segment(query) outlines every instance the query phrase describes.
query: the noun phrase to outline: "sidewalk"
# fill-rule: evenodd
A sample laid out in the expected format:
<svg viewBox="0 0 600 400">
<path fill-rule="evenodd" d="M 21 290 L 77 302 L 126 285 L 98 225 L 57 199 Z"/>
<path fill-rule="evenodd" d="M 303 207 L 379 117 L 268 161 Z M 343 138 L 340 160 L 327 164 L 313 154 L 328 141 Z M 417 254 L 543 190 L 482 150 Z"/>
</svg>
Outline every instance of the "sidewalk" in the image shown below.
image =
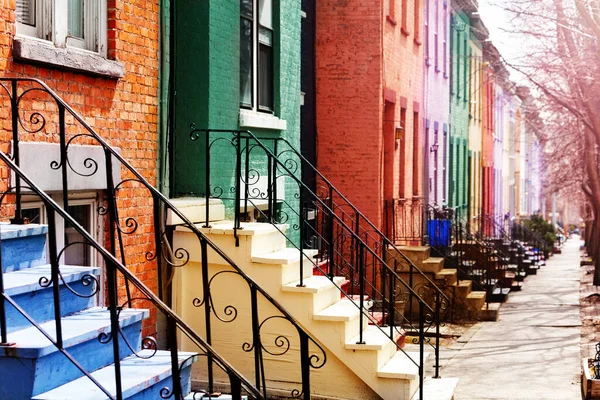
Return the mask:
<svg viewBox="0 0 600 400">
<path fill-rule="evenodd" d="M 455 394 L 455 400 L 517 399 L 528 400 L 580 400 L 580 323 L 579 296 L 580 267 L 579 240 L 572 239 L 564 245 L 562 254 L 555 255 L 538 271 L 538 275 L 528 277 L 521 292 L 511 293 L 507 302 L 500 308 L 500 321 L 478 323 L 449 348 L 441 352 L 441 377 L 460 377 Z"/>
</svg>

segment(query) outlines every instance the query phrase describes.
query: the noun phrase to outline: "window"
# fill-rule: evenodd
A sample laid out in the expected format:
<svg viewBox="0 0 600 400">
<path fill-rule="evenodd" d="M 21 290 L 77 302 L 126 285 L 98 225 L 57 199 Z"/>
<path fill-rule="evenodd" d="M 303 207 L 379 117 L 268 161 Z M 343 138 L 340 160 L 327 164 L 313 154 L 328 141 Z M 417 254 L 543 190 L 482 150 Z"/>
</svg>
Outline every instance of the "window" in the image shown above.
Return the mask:
<svg viewBox="0 0 600 400">
<path fill-rule="evenodd" d="M 406 129 L 407 127 L 406 122 L 407 110 L 405 107 L 401 107 L 400 120 L 400 124 L 403 130 L 403 135 L 402 139 L 400 143 L 400 154 L 399 161 L 400 159 L 399 168 L 399 199 L 404 199 L 405 198 L 406 166 L 406 143 L 407 133 Z"/>
<path fill-rule="evenodd" d="M 408 17 L 408 0 L 402 0 L 402 16 L 401 25 L 402 33 L 406 35 L 408 35 L 409 34 L 407 25 Z"/>
<path fill-rule="evenodd" d="M 448 28 L 448 7 L 447 0 L 444 0 L 443 7 L 444 8 L 443 13 L 443 73 L 445 78 L 449 77 L 448 76 L 447 69 L 447 57 L 448 59 L 447 50 Z"/>
<path fill-rule="evenodd" d="M 58 47 L 74 47 L 106 54 L 106 0 L 16 0 L 17 33 L 22 35 L 29 36 L 51 41 Z"/>
<path fill-rule="evenodd" d="M 435 2 L 435 20 L 434 43 L 434 53 L 435 51 L 434 57 L 435 71 L 438 72 L 440 71 L 439 64 L 439 1 L 441 0 L 434 0 Z"/>
<path fill-rule="evenodd" d="M 419 131 L 420 128 L 419 123 L 419 112 L 413 112 L 413 196 L 418 196 L 420 191 L 419 190 L 419 152 L 420 154 Z"/>
<path fill-rule="evenodd" d="M 424 26 L 425 30 L 425 51 L 424 49 L 425 57 L 425 62 L 426 66 L 431 66 L 430 55 L 430 28 L 429 30 L 430 24 L 430 0 L 425 0 L 425 22 Z"/>
<path fill-rule="evenodd" d="M 258 111 L 273 112 L 273 11 L 272 0 L 240 0 L 240 7 L 240 101 L 241 107 Z"/>
<path fill-rule="evenodd" d="M 395 0 L 385 0 L 386 16 L 390 18 L 387 19 L 392 21 L 390 22 L 396 22 L 394 21 L 395 17 Z"/>
<path fill-rule="evenodd" d="M 418 44 L 420 44 L 420 19 L 421 13 L 420 0 L 414 0 L 414 41 Z"/>
<path fill-rule="evenodd" d="M 60 262 L 68 265 L 81 266 L 96 266 L 95 253 L 91 246 L 77 244 L 84 241 L 82 235 L 78 232 L 68 223 L 61 218 L 57 216 L 56 220 L 57 234 L 57 251 L 65 250 Z M 97 235 L 98 224 L 97 219 L 97 203 L 95 198 L 77 198 L 69 200 L 68 212 L 95 240 L 98 236 Z M 29 218 L 31 223 L 42 224 L 48 224 L 46 210 L 42 202 L 23 202 L 23 217 Z M 62 203 L 60 196 L 52 195 L 52 198 L 60 204 Z"/>
</svg>

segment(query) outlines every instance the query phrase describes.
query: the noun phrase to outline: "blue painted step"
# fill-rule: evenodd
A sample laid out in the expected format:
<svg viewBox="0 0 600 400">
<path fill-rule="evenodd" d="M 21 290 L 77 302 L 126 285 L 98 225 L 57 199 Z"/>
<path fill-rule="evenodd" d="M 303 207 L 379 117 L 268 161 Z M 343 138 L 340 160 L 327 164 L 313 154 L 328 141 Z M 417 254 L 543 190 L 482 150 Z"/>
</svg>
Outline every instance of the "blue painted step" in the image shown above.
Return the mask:
<svg viewBox="0 0 600 400">
<path fill-rule="evenodd" d="M 164 398 L 159 392 L 165 388 L 172 389 L 170 351 L 159 351 L 152 358 L 145 360 L 132 356 L 128 357 L 121 361 L 121 369 L 123 397 L 129 400 L 154 400 Z M 45 393 L 36 396 L 31 400 L 104 400 L 108 398 L 97 386 L 86 377 L 83 377 Z M 179 352 L 179 362 L 182 373 L 181 378 L 184 394 L 190 393 L 190 380 L 191 366 L 198 358 L 197 353 Z M 90 374 L 96 379 L 112 394 L 115 395 L 115 385 L 114 364 L 96 371 Z M 151 351 L 143 350 L 141 354 L 150 356 Z"/>
<path fill-rule="evenodd" d="M 184 400 L 207 400 L 211 399 L 216 400 L 233 400 L 233 396 L 226 394 L 221 394 L 220 396 L 216 397 L 210 397 L 207 395 L 204 396 L 200 393 L 195 393 L 193 392 L 184 398 Z M 246 400 L 249 398 L 246 396 L 242 396 L 242 400 Z"/>
<path fill-rule="evenodd" d="M 46 278 L 50 279 L 51 269 L 49 264 L 4 274 L 5 292 L 38 323 L 54 320 L 54 305 L 52 286 L 44 288 L 40 285 L 40 279 Z M 94 292 L 94 284 L 85 284 L 85 277 L 91 275 L 99 277 L 102 269 L 93 267 L 59 266 L 64 280 L 61 284 L 60 290 L 61 300 L 61 312 L 63 316 L 81 311 L 94 305 L 95 301 L 94 297 L 87 298 L 76 296 L 66 287 L 65 282 L 75 291 L 88 297 Z M 7 303 L 7 325 L 10 332 L 30 327 L 30 323 L 12 306 Z"/>
<path fill-rule="evenodd" d="M 0 224 L 0 232 L 2 263 L 2 268 L 4 272 L 16 271 L 42 265 L 46 263 L 46 235 L 49 228 L 45 225 L 30 224 L 28 225 L 20 225 Z"/>
<path fill-rule="evenodd" d="M 0 399 L 27 399 L 83 376 L 80 370 L 71 362 L 34 326 L 9 334 L 8 340 L 16 346 L 0 348 L 0 383 Z M 100 333 L 110 333 L 110 318 L 108 309 L 97 307 L 63 318 L 62 323 L 64 348 L 87 370 L 92 371 L 113 364 L 113 351 L 112 342 L 104 344 L 97 339 Z M 139 352 L 141 345 L 141 332 L 142 320 L 150 314 L 147 310 L 125 309 L 120 313 L 120 324 L 127 339 L 135 350 Z M 133 353 L 120 336 L 120 357 L 125 358 Z M 55 338 L 56 326 L 53 320 L 41 325 L 46 332 Z"/>
</svg>

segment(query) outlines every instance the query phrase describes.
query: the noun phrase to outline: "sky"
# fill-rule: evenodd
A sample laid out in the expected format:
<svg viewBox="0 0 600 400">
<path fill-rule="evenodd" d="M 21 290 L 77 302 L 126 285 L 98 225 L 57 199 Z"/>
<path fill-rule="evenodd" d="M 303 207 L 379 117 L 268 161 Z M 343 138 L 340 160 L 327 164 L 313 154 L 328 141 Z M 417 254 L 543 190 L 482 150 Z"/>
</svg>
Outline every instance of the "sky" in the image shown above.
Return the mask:
<svg viewBox="0 0 600 400">
<path fill-rule="evenodd" d="M 520 55 L 524 38 L 519 38 L 514 34 L 510 34 L 501 28 L 510 29 L 511 23 L 510 21 L 511 17 L 508 12 L 503 9 L 500 5 L 511 0 L 479 0 L 479 11 L 483 21 L 490 33 L 490 38 L 492 42 L 500 52 L 503 57 L 510 63 L 518 60 Z M 511 70 L 511 77 L 515 78 L 515 72 Z"/>
</svg>

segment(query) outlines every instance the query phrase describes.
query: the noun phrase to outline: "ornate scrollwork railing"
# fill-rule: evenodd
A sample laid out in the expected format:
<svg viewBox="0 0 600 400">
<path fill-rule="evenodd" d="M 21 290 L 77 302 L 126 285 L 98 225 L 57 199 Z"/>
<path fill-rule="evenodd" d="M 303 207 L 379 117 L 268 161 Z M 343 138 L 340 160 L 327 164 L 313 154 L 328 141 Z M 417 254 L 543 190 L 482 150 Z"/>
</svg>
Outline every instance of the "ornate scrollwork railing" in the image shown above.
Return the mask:
<svg viewBox="0 0 600 400">
<path fill-rule="evenodd" d="M 167 322 L 167 346 L 172 352 L 173 388 L 163 388 L 162 398 L 180 398 L 182 393 L 178 372 L 180 368 L 177 359 L 177 336 L 184 338 L 202 355 L 206 362 L 208 393 L 214 393 L 214 369 L 220 369 L 229 377 L 233 398 L 241 399 L 242 390 L 252 398 L 267 398 L 267 381 L 278 379 L 266 374 L 264 352 L 272 359 L 282 351 L 270 353 L 260 334 L 261 326 L 275 318 L 286 321 L 292 333 L 279 337 L 275 344 L 294 342 L 300 349 L 293 355 L 301 377 L 299 387 L 291 389 L 290 395 L 306 399 L 310 398 L 310 370 L 321 368 L 326 362 L 326 352 L 282 306 L 245 273 L 194 224 L 157 190 L 66 103 L 40 80 L 0 77 L 0 86 L 9 99 L 12 125 L 11 155 L 0 154 L 14 176 L 10 199 L 14 209 L 13 223 L 23 223 L 23 193 L 38 195 L 46 208 L 50 232 L 55 232 L 55 216 L 60 216 L 84 238 L 81 244 L 93 248 L 107 264 L 107 300 L 111 315 L 111 332 L 98 337 L 100 342 L 115 345 L 116 387 L 120 386 L 117 336 L 124 337 L 118 323 L 119 312 L 123 309 L 141 301 L 151 305 L 151 318 L 161 313 Z M 216 297 L 226 301 L 228 294 L 212 290 L 211 283 L 219 273 L 209 273 L 207 252 L 218 258 L 231 279 L 242 280 L 250 290 L 246 301 L 254 306 L 243 308 L 251 339 L 241 339 L 239 353 L 248 353 L 248 342 L 255 358 L 254 383 L 248 381 L 212 347 L 211 324 L 229 322 L 218 316 L 213 306 Z M 189 229 L 195 236 L 200 253 L 202 270 L 195 302 L 203 305 L 205 325 L 204 335 L 199 334 L 165 304 L 174 269 L 188 267 L 191 256 L 188 248 L 171 248 L 168 239 L 172 229 L 166 225 L 167 211 L 180 221 L 179 225 Z M 58 174 L 63 203 L 60 207 L 30 181 L 20 169 L 22 133 L 32 134 L 56 145 L 58 149 L 56 157 L 47 167 Z M 107 235 L 107 248 L 100 245 L 68 214 L 71 188 L 77 187 L 73 180 L 93 178 L 104 182 L 100 188 L 103 198 L 97 212 L 104 218 Z M 44 280 L 45 284 L 56 286 L 61 278 L 58 262 L 60 256 L 52 244 L 57 242 L 50 236 L 50 257 L 56 265 L 50 278 Z M 100 150 L 99 156 L 88 155 L 77 157 L 76 145 L 91 145 Z M 145 339 L 141 347 L 146 347 L 143 358 L 154 350 L 153 340 Z M 225 309 L 234 320 L 241 312 L 242 307 Z M 98 285 L 84 276 L 82 285 Z M 136 275 L 136 271 L 142 271 L 147 287 Z M 55 344 L 63 353 L 67 353 L 59 339 Z M 1 325 L 5 331 L 7 321 L 1 321 Z M 259 302 L 270 307 L 258 308 Z M 116 398 L 122 398 L 118 388 Z M 56 326 L 62 324 L 57 316 Z"/>
<path fill-rule="evenodd" d="M 439 330 L 441 314 L 448 309 L 449 298 L 378 229 L 286 140 L 281 138 L 259 137 L 248 131 L 199 129 L 191 125 L 190 140 L 200 143 L 199 149 L 205 161 L 204 190 L 207 204 L 215 192 L 232 206 L 235 231 L 243 229 L 242 222 L 252 218 L 273 224 L 288 240 L 288 244 L 300 252 L 307 248 L 316 248 L 319 254 L 313 259 L 300 256 L 299 281 L 303 285 L 304 267 L 312 268 L 329 277 L 342 276 L 347 279 L 347 284 L 339 287 L 346 297 L 351 299 L 372 324 L 378 325 L 392 339 L 403 329 L 424 335 L 428 332 L 434 332 L 436 342 L 420 340 L 433 346 L 439 358 Z M 225 173 L 214 164 L 225 159 L 233 161 L 235 168 Z M 431 290 L 432 295 L 426 302 L 415 289 L 417 283 Z M 409 316 L 403 311 L 407 303 L 419 310 Z M 316 178 L 306 181 L 300 178 L 307 169 Z M 278 226 L 282 223 L 288 223 L 292 229 L 288 232 Z M 205 225 L 209 225 L 210 218 L 208 206 Z M 410 285 L 400 274 L 410 275 Z M 423 329 L 418 325 L 423 321 Z"/>
</svg>

